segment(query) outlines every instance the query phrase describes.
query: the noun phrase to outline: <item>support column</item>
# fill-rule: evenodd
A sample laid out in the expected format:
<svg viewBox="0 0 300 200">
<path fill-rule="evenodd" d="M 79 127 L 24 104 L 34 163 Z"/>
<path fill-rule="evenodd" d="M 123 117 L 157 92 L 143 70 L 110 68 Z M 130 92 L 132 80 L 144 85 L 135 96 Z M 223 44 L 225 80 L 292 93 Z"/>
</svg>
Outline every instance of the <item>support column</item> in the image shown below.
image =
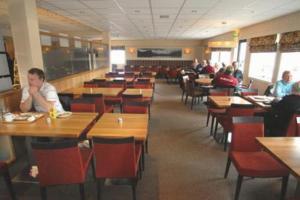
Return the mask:
<svg viewBox="0 0 300 200">
<path fill-rule="evenodd" d="M 110 58 L 111 45 L 111 41 L 110 32 L 103 32 L 102 35 L 103 37 L 102 42 L 103 44 L 107 44 L 108 46 L 108 63 L 107 63 L 109 67 L 109 71 L 112 71 L 112 68 Z"/>
<path fill-rule="evenodd" d="M 15 55 L 18 67 L 20 79 L 20 83 L 22 87 L 27 84 L 27 72 L 30 68 L 35 67 L 43 69 L 43 62 L 40 39 L 38 20 L 36 4 L 36 0 L 8 0 L 8 7 L 9 19 L 14 43 Z"/>
</svg>

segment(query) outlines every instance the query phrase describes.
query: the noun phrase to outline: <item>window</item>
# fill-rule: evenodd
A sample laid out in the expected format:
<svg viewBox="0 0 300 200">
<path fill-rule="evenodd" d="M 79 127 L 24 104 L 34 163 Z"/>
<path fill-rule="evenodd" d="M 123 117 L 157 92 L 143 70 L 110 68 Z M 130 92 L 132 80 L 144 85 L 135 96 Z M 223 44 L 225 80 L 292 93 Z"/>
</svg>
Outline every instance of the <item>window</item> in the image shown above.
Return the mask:
<svg viewBox="0 0 300 200">
<path fill-rule="evenodd" d="M 295 81 L 299 81 L 300 79 L 300 61 L 299 63 L 300 52 L 291 52 L 287 53 L 281 53 L 281 58 L 279 71 L 277 79 L 279 80 L 283 77 L 282 76 L 283 71 L 287 70 L 291 71 L 291 72 L 293 76 L 293 80 Z"/>
<path fill-rule="evenodd" d="M 266 81 L 271 82 L 275 63 L 276 53 L 274 52 L 269 52 L 265 53 L 251 53 L 250 58 L 249 75 L 250 77 Z"/>
<path fill-rule="evenodd" d="M 126 62 L 125 54 L 125 50 L 111 50 L 111 63 L 114 64 L 125 64 Z"/>
<path fill-rule="evenodd" d="M 245 40 L 240 40 L 239 43 L 238 49 L 238 53 L 237 60 L 239 64 L 239 69 L 243 71 L 245 63 L 246 54 L 247 46 L 247 41 Z"/>
<path fill-rule="evenodd" d="M 224 65 L 229 65 L 231 62 L 231 51 L 212 51 L 211 54 L 211 64 L 214 65 L 216 63 L 220 63 L 224 62 L 226 64 Z"/>
</svg>

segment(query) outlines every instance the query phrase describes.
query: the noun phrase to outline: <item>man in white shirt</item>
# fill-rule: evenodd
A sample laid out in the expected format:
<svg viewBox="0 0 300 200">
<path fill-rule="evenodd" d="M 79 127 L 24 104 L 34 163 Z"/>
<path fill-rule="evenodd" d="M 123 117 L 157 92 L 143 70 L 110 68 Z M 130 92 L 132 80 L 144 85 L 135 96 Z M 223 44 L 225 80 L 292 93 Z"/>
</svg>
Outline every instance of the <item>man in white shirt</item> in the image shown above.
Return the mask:
<svg viewBox="0 0 300 200">
<path fill-rule="evenodd" d="M 20 105 L 20 108 L 22 112 L 26 112 L 31 111 L 32 107 L 38 112 L 49 112 L 50 109 L 54 107 L 56 108 L 57 112 L 61 112 L 64 111 L 58 97 L 57 92 L 54 86 L 50 84 L 45 81 L 45 76 L 44 72 L 40 69 L 36 68 L 31 68 L 28 72 L 28 86 L 25 86 L 22 90 L 22 97 Z"/>
</svg>

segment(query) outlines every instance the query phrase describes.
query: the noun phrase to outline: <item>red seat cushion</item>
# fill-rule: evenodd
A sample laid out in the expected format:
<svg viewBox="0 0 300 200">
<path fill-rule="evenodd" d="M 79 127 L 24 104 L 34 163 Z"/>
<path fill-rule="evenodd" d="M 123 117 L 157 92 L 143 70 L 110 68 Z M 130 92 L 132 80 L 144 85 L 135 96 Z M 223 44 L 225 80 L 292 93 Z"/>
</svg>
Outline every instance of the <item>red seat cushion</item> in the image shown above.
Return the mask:
<svg viewBox="0 0 300 200">
<path fill-rule="evenodd" d="M 289 172 L 286 168 L 277 161 L 269 154 L 268 153 L 263 151 L 258 151 L 260 152 L 232 152 L 230 153 L 230 157 L 240 175 L 244 176 L 253 177 L 276 177 L 287 176 Z"/>
</svg>

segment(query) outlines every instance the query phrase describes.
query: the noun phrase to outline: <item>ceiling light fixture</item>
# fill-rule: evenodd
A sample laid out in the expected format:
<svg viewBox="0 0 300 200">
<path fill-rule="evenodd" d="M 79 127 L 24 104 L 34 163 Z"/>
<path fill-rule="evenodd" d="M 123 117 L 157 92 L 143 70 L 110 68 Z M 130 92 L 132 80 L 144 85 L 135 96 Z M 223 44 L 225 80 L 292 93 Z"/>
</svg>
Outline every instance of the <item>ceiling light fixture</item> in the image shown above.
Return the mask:
<svg viewBox="0 0 300 200">
<path fill-rule="evenodd" d="M 160 15 L 160 17 L 159 15 L 160 19 L 168 19 L 169 17 L 169 15 Z"/>
<path fill-rule="evenodd" d="M 223 25 L 226 25 L 227 23 L 228 22 L 225 21 L 221 22 Z"/>
<path fill-rule="evenodd" d="M 134 13 L 140 13 L 140 10 L 134 10 Z"/>
<path fill-rule="evenodd" d="M 197 10 L 192 10 L 191 12 L 195 14 L 196 12 L 197 14 Z"/>
</svg>

